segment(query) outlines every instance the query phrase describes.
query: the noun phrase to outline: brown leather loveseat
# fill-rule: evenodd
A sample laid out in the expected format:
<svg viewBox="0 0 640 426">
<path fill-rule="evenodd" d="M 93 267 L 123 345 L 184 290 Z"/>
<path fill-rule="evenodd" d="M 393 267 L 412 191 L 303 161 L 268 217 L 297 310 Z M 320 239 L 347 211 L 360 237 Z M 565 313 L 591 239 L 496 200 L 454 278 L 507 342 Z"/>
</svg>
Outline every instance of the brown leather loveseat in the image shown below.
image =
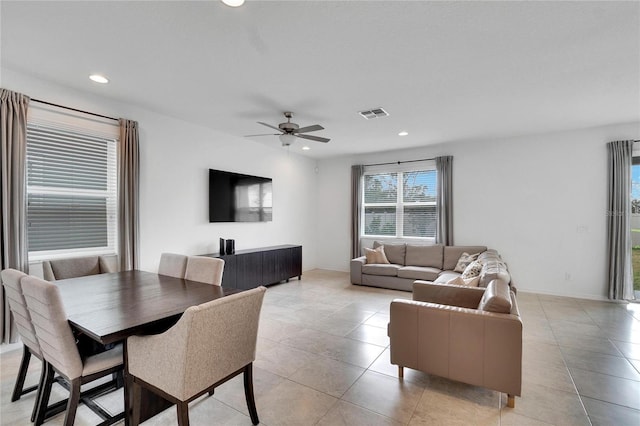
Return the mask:
<svg viewBox="0 0 640 426">
<path fill-rule="evenodd" d="M 413 300 L 397 299 L 391 302 L 388 330 L 390 342 L 391 363 L 399 366 L 399 376 L 403 377 L 403 367 L 409 368 L 473 385 L 480 386 L 506 393 L 509 407 L 515 406 L 515 396 L 521 396 L 522 358 L 522 324 L 517 305 L 515 294 L 503 280 L 494 279 L 485 288 L 421 282 L 413 283 Z"/>
</svg>

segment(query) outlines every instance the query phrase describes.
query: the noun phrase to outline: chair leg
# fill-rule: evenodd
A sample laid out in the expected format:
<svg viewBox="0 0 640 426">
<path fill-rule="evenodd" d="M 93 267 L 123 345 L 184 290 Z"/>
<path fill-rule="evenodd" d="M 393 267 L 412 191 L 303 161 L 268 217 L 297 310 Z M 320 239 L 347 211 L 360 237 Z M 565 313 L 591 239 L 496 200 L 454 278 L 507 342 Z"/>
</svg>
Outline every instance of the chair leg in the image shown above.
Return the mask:
<svg viewBox="0 0 640 426">
<path fill-rule="evenodd" d="M 178 425 L 179 426 L 189 426 L 188 402 L 181 401 L 176 404 L 177 409 Z"/>
<path fill-rule="evenodd" d="M 75 379 L 71 380 L 70 387 L 70 392 L 67 405 L 64 424 L 66 426 L 73 426 L 80 398 L 80 393 L 81 381 L 79 377 Z"/>
<path fill-rule="evenodd" d="M 39 399 L 37 402 L 38 407 L 36 411 L 37 413 L 36 415 L 35 426 L 41 426 L 44 422 L 46 413 L 49 401 L 55 371 L 51 365 L 47 362 L 43 360 L 43 369 L 45 369 L 44 378 L 44 382 L 40 384 L 42 385 Z"/>
<path fill-rule="evenodd" d="M 38 387 L 36 393 L 36 397 L 31 417 L 32 424 L 36 420 L 40 404 L 40 401 L 42 397 L 42 393 L 45 383 L 47 373 L 46 362 L 42 360 L 42 365 L 40 377 L 38 384 Z"/>
<path fill-rule="evenodd" d="M 132 413 L 131 426 L 138 426 L 140 422 L 141 398 L 141 386 L 133 380 L 132 382 L 131 390 L 132 394 L 132 408 L 131 406 Z"/>
<path fill-rule="evenodd" d="M 248 409 L 253 425 L 259 424 L 259 420 L 255 402 L 253 387 L 252 366 L 252 362 L 245 367 L 244 374 L 244 381 L 245 395 Z"/>
<path fill-rule="evenodd" d="M 11 399 L 11 402 L 14 402 L 20 399 L 22 393 L 27 372 L 31 356 L 31 352 L 27 346 L 23 345 L 23 353 L 16 381 Z"/>
<path fill-rule="evenodd" d="M 515 408 L 515 396 L 513 395 L 508 394 L 507 406 L 510 408 Z"/>
<path fill-rule="evenodd" d="M 210 395 L 208 396 L 213 396 L 215 391 L 215 388 L 211 388 L 213 389 L 210 389 L 208 393 Z"/>
<path fill-rule="evenodd" d="M 403 378 L 404 374 L 403 370 L 403 366 L 398 366 L 398 374 L 399 378 Z"/>
</svg>

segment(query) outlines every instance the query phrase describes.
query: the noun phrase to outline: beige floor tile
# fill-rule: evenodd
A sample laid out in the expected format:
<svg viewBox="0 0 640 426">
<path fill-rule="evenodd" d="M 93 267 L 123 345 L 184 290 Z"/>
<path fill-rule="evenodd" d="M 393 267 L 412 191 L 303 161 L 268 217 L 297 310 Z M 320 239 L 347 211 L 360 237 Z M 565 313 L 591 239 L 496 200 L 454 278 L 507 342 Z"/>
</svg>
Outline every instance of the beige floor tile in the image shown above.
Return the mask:
<svg viewBox="0 0 640 426">
<path fill-rule="evenodd" d="M 640 411 L 618 405 L 583 397 L 582 400 L 591 421 L 594 426 L 625 425 L 640 425 Z"/>
<path fill-rule="evenodd" d="M 358 380 L 344 395 L 342 399 L 380 414 L 406 424 L 410 420 L 423 391 L 422 387 L 412 383 L 388 376 L 373 372 L 366 371 Z"/>
<path fill-rule="evenodd" d="M 377 327 L 365 324 L 361 324 L 348 334 L 345 336 L 349 338 L 367 343 L 373 344 L 379 346 L 387 347 L 390 343 L 386 328 Z"/>
<path fill-rule="evenodd" d="M 640 410 L 640 381 L 631 380 L 574 368 L 570 368 L 571 373 L 576 385 L 577 390 L 581 396 L 587 397 Z"/>
<path fill-rule="evenodd" d="M 607 355 L 594 352 L 585 351 L 573 348 L 564 348 L 562 349 L 566 364 L 570 368 L 575 368 L 633 380 L 640 381 L 640 375 L 626 358 Z"/>
<path fill-rule="evenodd" d="M 621 353 L 627 358 L 636 360 L 640 360 L 640 344 L 633 343 L 622 341 L 612 340 L 612 342 Z"/>
<path fill-rule="evenodd" d="M 258 410 L 259 415 L 267 424 L 272 426 L 279 425 L 312 425 L 319 421 L 333 406 L 337 401 L 337 399 L 324 393 L 285 379 L 279 385 L 267 392 L 261 395 Z"/>
<path fill-rule="evenodd" d="M 589 421 L 580 400 L 579 396 L 574 392 L 567 392 L 535 384 L 531 384 L 523 383 L 522 396 L 515 399 L 515 408 L 502 407 L 502 412 L 507 413 L 513 412 L 520 415 L 553 424 L 569 426 L 578 425 L 589 425 Z"/>
<path fill-rule="evenodd" d="M 363 373 L 365 369 L 328 358 L 318 356 L 311 362 L 304 365 L 288 378 L 291 380 L 338 398 L 342 396 Z"/>
<path fill-rule="evenodd" d="M 512 411 L 508 411 L 502 410 L 500 418 L 500 426 L 546 426 L 551 424 L 545 422 L 524 416 L 516 413 Z"/>
<path fill-rule="evenodd" d="M 404 424 L 358 406 L 344 401 L 338 401 L 334 406 L 317 424 L 319 426 L 399 426 Z"/>
</svg>

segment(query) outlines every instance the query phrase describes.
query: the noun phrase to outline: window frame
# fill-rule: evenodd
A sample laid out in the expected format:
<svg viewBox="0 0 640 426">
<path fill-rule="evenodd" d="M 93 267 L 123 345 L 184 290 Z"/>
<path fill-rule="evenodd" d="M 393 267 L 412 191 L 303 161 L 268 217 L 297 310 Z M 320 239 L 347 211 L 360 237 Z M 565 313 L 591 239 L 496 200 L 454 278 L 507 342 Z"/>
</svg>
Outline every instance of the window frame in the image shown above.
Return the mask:
<svg viewBox="0 0 640 426">
<path fill-rule="evenodd" d="M 47 259 L 66 258 L 74 256 L 93 255 L 118 255 L 118 231 L 119 227 L 118 212 L 118 186 L 117 163 L 119 136 L 119 125 L 111 120 L 106 120 L 52 106 L 30 105 L 27 120 L 27 127 L 37 127 L 43 129 L 51 129 L 60 132 L 78 133 L 107 141 L 107 161 L 106 165 L 107 181 L 107 186 L 104 190 L 94 189 L 81 189 L 77 188 L 29 185 L 29 157 L 27 153 L 27 166 L 25 172 L 26 201 L 28 202 L 30 194 L 72 196 L 85 196 L 100 199 L 105 199 L 107 216 L 106 222 L 107 230 L 107 245 L 98 247 L 80 247 L 43 250 L 29 250 L 28 255 L 29 261 L 38 261 Z M 29 232 L 29 206 L 26 205 L 27 232 Z M 27 130 L 27 151 L 29 143 L 29 130 Z"/>
<path fill-rule="evenodd" d="M 405 207 L 412 207 L 433 206 L 437 209 L 437 193 L 434 201 L 404 202 L 404 181 L 403 177 L 405 173 L 425 171 L 434 171 L 436 178 L 436 190 L 438 177 L 435 162 L 436 161 L 428 160 L 409 164 L 405 163 L 378 165 L 365 167 L 360 184 L 362 197 L 360 201 L 361 208 L 360 225 L 360 238 L 383 240 L 414 240 L 424 242 L 435 242 L 436 236 L 429 237 L 409 236 L 403 235 L 404 231 L 404 213 Z M 365 180 L 367 175 L 387 174 L 396 173 L 397 184 L 396 203 L 365 203 Z M 365 212 L 368 207 L 395 207 L 395 235 L 384 235 L 366 234 L 366 219 Z"/>
</svg>

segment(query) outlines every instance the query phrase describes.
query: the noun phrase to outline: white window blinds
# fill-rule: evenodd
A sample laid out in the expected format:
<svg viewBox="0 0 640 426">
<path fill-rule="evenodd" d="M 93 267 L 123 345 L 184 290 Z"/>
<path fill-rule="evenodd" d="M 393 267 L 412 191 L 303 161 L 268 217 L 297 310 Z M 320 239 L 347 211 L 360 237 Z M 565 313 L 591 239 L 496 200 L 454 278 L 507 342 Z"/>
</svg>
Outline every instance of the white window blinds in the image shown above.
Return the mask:
<svg viewBox="0 0 640 426">
<path fill-rule="evenodd" d="M 82 127 L 84 120 L 76 116 L 73 127 L 68 125 L 69 117 L 56 121 L 54 116 L 52 120 L 40 120 L 36 118 L 27 121 L 27 233 L 30 258 L 72 253 L 115 253 L 117 233 L 117 165 L 116 161 L 117 143 L 117 127 L 105 124 L 102 129 L 96 130 L 96 123 L 87 119 L 87 126 Z"/>
<path fill-rule="evenodd" d="M 435 166 L 430 163 L 417 166 L 404 167 L 395 165 L 371 168 L 365 171 L 363 185 L 363 236 L 435 238 L 436 224 L 436 185 L 437 177 Z"/>
</svg>

